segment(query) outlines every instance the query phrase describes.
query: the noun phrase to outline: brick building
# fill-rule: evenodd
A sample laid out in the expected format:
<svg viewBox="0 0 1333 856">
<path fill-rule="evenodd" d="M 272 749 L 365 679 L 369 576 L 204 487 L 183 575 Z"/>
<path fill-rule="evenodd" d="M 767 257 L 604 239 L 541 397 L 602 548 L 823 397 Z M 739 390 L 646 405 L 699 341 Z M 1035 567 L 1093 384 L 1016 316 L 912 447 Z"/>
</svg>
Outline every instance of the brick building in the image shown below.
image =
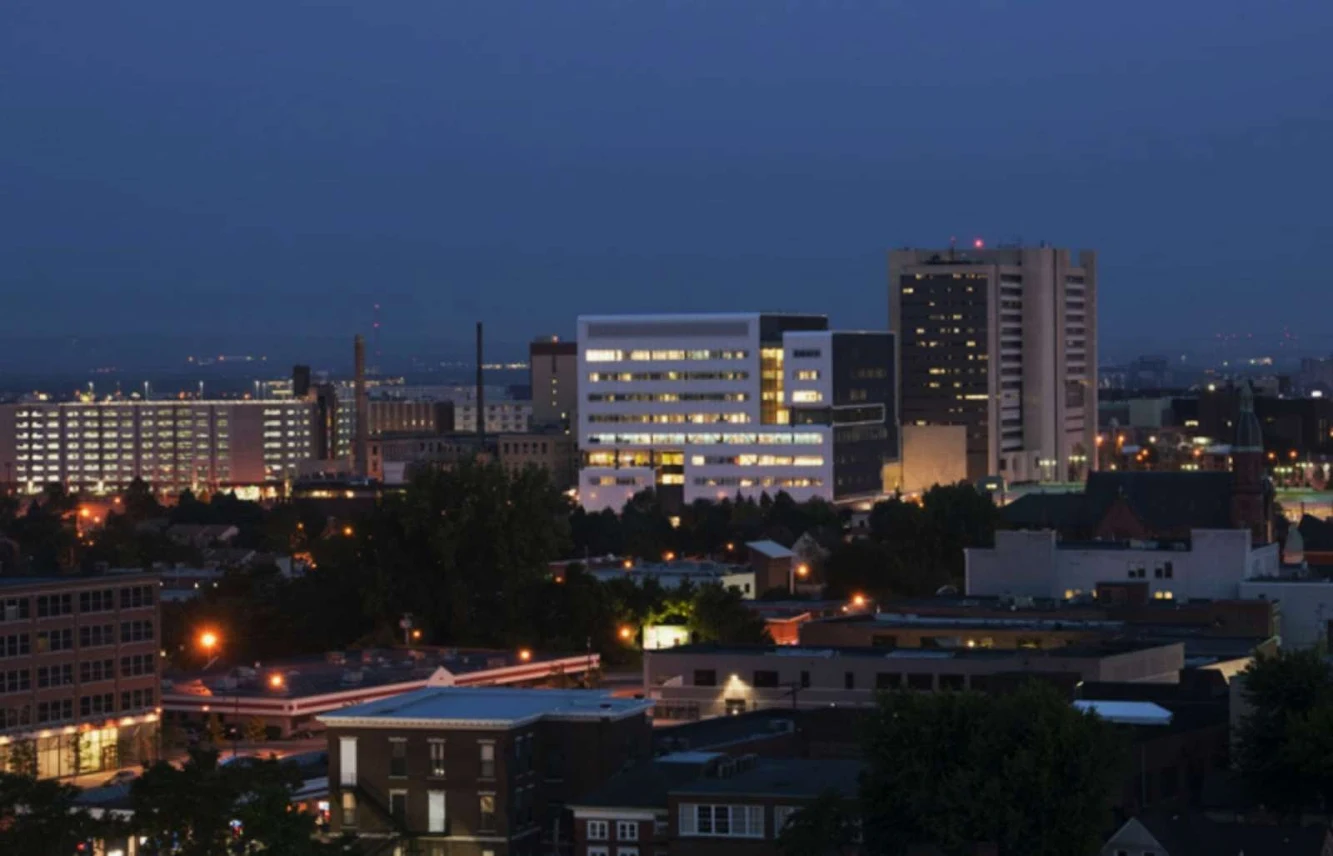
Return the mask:
<svg viewBox="0 0 1333 856">
<path fill-rule="evenodd" d="M 633 762 L 650 756 L 649 701 L 617 698 L 594 691 L 432 687 L 324 714 L 320 719 L 328 729 L 330 798 L 334 833 L 351 832 L 427 856 L 501 856 L 547 852 L 572 837 L 563 810 L 573 796 L 591 791 Z"/>
<path fill-rule="evenodd" d="M 158 578 L 137 573 L 122 577 L 33 578 L 15 577 L 0 578 L 0 771 L 33 773 L 42 778 L 64 777 L 109 770 L 157 758 L 159 709 Z"/>
<path fill-rule="evenodd" d="M 733 757 L 718 753 L 693 751 L 672 754 L 644 763 L 616 777 L 572 806 L 575 834 L 574 856 L 679 856 L 701 854 L 723 856 L 766 856 L 777 853 L 777 840 L 784 825 L 796 812 L 830 789 L 851 803 L 856 799 L 861 762 L 852 760 L 770 759 L 748 755 Z"/>
</svg>

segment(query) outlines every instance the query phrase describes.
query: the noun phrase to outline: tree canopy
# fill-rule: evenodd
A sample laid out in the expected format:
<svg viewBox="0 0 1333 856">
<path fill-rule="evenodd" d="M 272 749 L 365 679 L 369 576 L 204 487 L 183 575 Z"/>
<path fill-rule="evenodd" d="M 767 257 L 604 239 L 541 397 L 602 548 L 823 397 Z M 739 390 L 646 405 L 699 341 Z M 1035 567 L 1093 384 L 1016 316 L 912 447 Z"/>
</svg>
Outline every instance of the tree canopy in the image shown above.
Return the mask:
<svg viewBox="0 0 1333 856">
<path fill-rule="evenodd" d="M 1120 731 L 1093 715 L 1081 713 L 1051 686 L 1033 681 L 1013 693 L 994 697 L 971 692 L 916 693 L 903 691 L 885 695 L 870 722 L 863 751 L 868 768 L 863 782 L 862 809 L 869 853 L 897 856 L 918 845 L 935 845 L 947 856 L 970 854 L 977 842 L 995 843 L 1001 852 L 1054 856 L 1094 852 L 1108 818 L 1109 795 L 1123 751 Z"/>
<path fill-rule="evenodd" d="M 1257 800 L 1280 811 L 1296 811 L 1306 807 L 1326 811 L 1333 806 L 1333 675 L 1318 650 L 1309 649 L 1296 651 L 1284 650 L 1275 655 L 1255 659 L 1243 674 L 1243 698 L 1250 708 L 1235 732 L 1236 765 Z"/>
</svg>

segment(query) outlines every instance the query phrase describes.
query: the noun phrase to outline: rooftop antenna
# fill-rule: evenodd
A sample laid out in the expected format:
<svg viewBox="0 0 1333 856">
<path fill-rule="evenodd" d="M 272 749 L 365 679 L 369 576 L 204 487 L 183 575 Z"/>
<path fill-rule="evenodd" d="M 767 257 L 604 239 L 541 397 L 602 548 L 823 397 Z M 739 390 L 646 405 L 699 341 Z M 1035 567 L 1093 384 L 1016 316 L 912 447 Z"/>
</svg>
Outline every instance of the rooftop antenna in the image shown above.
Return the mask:
<svg viewBox="0 0 1333 856">
<path fill-rule="evenodd" d="M 381 304 L 377 302 L 373 304 L 372 345 L 374 353 L 374 362 L 370 368 L 370 373 L 378 375 L 380 371 L 382 356 L 380 345 L 380 326 L 381 328 L 380 316 Z"/>
</svg>

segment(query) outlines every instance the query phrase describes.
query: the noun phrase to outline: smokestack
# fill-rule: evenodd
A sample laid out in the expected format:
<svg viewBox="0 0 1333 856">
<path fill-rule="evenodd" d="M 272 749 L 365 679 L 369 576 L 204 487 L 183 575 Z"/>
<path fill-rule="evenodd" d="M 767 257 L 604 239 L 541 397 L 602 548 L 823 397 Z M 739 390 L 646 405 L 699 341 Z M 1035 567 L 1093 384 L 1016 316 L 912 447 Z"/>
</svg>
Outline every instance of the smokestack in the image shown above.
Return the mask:
<svg viewBox="0 0 1333 856">
<path fill-rule="evenodd" d="M 363 337 L 357 334 L 354 340 L 355 379 L 354 383 L 355 409 L 354 472 L 357 476 L 364 477 L 368 476 L 368 402 L 366 390 L 365 367 L 365 345 Z"/>
<path fill-rule="evenodd" d="M 485 421 L 486 417 L 485 406 L 483 360 L 483 324 L 479 320 L 476 325 L 476 390 L 477 412 L 477 433 L 479 445 L 479 451 L 485 440 Z"/>
</svg>

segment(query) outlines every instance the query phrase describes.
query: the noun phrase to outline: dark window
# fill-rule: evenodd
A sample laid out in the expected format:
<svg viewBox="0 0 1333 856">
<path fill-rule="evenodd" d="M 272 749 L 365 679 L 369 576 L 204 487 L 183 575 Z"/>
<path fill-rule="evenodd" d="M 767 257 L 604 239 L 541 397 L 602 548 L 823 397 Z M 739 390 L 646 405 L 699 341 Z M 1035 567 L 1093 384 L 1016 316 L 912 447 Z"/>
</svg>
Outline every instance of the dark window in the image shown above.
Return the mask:
<svg viewBox="0 0 1333 856">
<path fill-rule="evenodd" d="M 708 670 L 695 670 L 693 686 L 717 686 L 716 670 Z"/>
<path fill-rule="evenodd" d="M 1164 576 L 1169 579 L 1173 577 L 1173 561 L 1166 561 L 1164 565 Z"/>
<path fill-rule="evenodd" d="M 942 690 L 949 690 L 960 691 L 965 688 L 965 679 L 963 675 L 959 674 L 941 674 L 939 677 L 939 688 Z"/>
<path fill-rule="evenodd" d="M 938 637 L 930 636 L 921 636 L 919 642 L 919 647 L 921 648 L 936 649 L 941 647 Z"/>
<path fill-rule="evenodd" d="M 887 648 L 892 649 L 897 647 L 897 639 L 896 635 L 882 634 L 875 634 L 872 638 L 872 646 L 878 648 Z"/>
<path fill-rule="evenodd" d="M 774 688 L 779 686 L 779 676 L 777 671 L 767 670 L 756 670 L 753 675 L 753 686 L 757 688 Z"/>
<path fill-rule="evenodd" d="M 806 671 L 800 671 L 800 686 L 803 688 L 809 688 L 811 684 L 810 672 Z"/>
<path fill-rule="evenodd" d="M 389 776 L 399 778 L 407 776 L 407 744 L 405 739 L 390 739 L 390 753 Z"/>
<path fill-rule="evenodd" d="M 849 671 L 850 672 L 845 672 L 844 679 L 844 685 L 845 689 L 850 690 L 855 689 L 855 677 L 854 673 Z"/>
<path fill-rule="evenodd" d="M 406 820 L 406 813 L 407 795 L 403 792 L 390 792 L 390 808 L 391 814 L 395 822 L 400 825 L 404 824 Z"/>
<path fill-rule="evenodd" d="M 1154 568 L 1154 577 L 1158 579 L 1163 578 L 1163 568 L 1159 566 Z"/>
<path fill-rule="evenodd" d="M 885 672 L 876 673 L 876 689 L 893 689 L 899 687 L 901 682 L 901 677 L 899 673 Z"/>
<path fill-rule="evenodd" d="M 933 689 L 933 675 L 929 674 L 909 674 L 907 677 L 907 688 L 914 690 L 929 690 Z"/>
</svg>

